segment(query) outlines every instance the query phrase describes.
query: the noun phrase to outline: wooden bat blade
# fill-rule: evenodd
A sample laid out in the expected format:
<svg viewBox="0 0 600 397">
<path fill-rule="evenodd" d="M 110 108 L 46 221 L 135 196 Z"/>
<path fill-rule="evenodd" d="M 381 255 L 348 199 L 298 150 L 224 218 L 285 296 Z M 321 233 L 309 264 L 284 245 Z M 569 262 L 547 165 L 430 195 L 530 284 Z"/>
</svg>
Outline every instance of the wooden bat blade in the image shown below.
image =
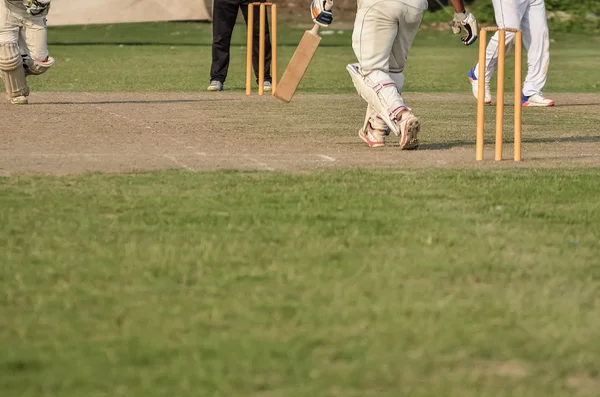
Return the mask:
<svg viewBox="0 0 600 397">
<path fill-rule="evenodd" d="M 278 99 L 285 102 L 290 102 L 311 61 L 316 51 L 321 40 L 320 36 L 309 31 L 306 31 L 291 59 L 273 95 Z"/>
</svg>

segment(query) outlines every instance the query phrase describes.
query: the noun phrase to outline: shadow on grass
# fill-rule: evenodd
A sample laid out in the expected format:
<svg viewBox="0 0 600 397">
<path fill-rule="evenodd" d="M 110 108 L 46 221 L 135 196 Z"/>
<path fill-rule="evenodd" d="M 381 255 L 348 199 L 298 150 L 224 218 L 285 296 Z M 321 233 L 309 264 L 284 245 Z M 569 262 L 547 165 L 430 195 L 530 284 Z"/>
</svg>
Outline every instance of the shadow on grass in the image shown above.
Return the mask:
<svg viewBox="0 0 600 397">
<path fill-rule="evenodd" d="M 45 102 L 37 102 L 31 103 L 28 105 L 98 105 L 121 104 L 158 104 L 181 103 L 213 102 L 216 99 L 175 99 L 171 100 L 127 100 L 105 101 L 79 101 L 81 102 L 73 101 Z M 219 98 L 218 101 L 239 101 L 239 99 L 231 98 L 232 99 L 223 98 Z"/>
<path fill-rule="evenodd" d="M 600 102 L 596 103 L 576 103 L 568 104 L 570 103 L 564 104 L 556 104 L 555 107 L 577 107 L 596 106 L 600 106 Z"/>
<path fill-rule="evenodd" d="M 600 143 L 600 136 L 572 136 L 574 137 L 551 138 L 552 137 L 532 138 L 523 138 L 521 142 L 525 144 L 530 143 Z M 470 147 L 475 146 L 475 140 L 471 141 L 457 141 L 449 142 L 429 143 L 419 145 L 419 150 L 444 150 L 459 147 Z M 488 141 L 486 140 L 484 145 L 491 145 L 495 144 L 493 140 Z M 505 140 L 503 144 L 513 144 L 513 140 Z"/>
<path fill-rule="evenodd" d="M 596 103 L 571 103 L 561 104 L 563 103 L 556 104 L 552 107 L 533 107 L 536 109 L 542 109 L 547 108 L 547 109 L 567 107 L 577 107 L 596 106 L 600 106 L 600 102 Z M 504 108 L 511 108 L 515 107 L 513 102 L 506 103 L 505 101 L 504 106 Z M 487 109 L 496 108 L 496 103 L 491 103 L 493 104 L 486 104 L 485 108 Z M 524 109 L 526 108 L 525 106 Z"/>
</svg>

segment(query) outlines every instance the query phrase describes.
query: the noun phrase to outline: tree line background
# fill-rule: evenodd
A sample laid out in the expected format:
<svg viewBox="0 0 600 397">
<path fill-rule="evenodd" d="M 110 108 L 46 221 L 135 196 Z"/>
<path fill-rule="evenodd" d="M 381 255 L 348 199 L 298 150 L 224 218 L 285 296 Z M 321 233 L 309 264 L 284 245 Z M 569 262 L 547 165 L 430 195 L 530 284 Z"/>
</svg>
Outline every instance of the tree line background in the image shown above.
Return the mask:
<svg viewBox="0 0 600 397">
<path fill-rule="evenodd" d="M 600 0 L 545 0 L 548 13 L 549 28 L 554 31 L 592 32 L 600 32 Z M 491 0 L 466 0 L 468 10 L 474 13 L 482 24 L 494 24 L 494 14 Z M 429 6 L 429 12 L 425 14 L 424 24 L 446 22 L 452 9 L 442 10 L 442 6 L 449 7 L 449 0 L 428 0 Z M 357 0 L 335 0 L 334 17 L 343 20 L 352 20 L 356 11 Z M 279 0 L 278 5 L 284 11 L 295 14 L 300 14 L 308 11 L 310 0 Z"/>
</svg>

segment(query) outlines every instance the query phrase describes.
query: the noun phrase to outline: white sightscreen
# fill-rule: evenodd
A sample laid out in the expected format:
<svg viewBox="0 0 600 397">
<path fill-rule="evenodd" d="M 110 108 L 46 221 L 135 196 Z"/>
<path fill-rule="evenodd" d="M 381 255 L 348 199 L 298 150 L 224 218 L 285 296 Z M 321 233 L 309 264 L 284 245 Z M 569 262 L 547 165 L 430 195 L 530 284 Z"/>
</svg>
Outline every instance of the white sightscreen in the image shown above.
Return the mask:
<svg viewBox="0 0 600 397">
<path fill-rule="evenodd" d="M 92 24 L 134 22 L 185 20 L 210 21 L 212 17 L 212 0 L 52 0 L 51 7 L 48 17 L 48 26 L 67 25 Z"/>
</svg>

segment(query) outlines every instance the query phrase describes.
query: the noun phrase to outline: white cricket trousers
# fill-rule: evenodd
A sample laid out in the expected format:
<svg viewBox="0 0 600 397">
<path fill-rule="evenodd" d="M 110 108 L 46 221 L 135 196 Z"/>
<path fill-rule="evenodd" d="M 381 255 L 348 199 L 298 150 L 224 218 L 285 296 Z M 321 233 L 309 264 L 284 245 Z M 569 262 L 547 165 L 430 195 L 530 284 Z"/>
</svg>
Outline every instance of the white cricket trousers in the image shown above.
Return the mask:
<svg viewBox="0 0 600 397">
<path fill-rule="evenodd" d="M 544 0 L 492 0 L 494 9 L 497 26 L 510 28 L 521 29 L 523 34 L 523 44 L 527 52 L 527 59 L 528 71 L 523 86 L 523 95 L 528 96 L 541 93 L 546 83 L 550 59 L 549 50 L 549 34 Z M 498 63 L 498 32 L 491 39 L 486 52 L 486 82 L 490 82 Z M 507 50 L 514 46 L 515 33 L 507 32 L 506 37 Z M 478 76 L 478 65 L 475 70 L 475 75 Z"/>
<path fill-rule="evenodd" d="M 408 54 L 421 23 L 423 14 L 427 7 L 427 0 L 359 0 L 352 39 L 352 45 L 362 72 L 366 74 L 377 70 L 392 74 L 398 74 L 403 72 Z M 398 87 L 401 92 L 403 87 Z"/>
<path fill-rule="evenodd" d="M 375 83 L 385 83 L 391 79 L 395 84 L 397 89 L 385 95 L 388 103 L 394 108 L 405 105 L 401 95 L 404 83 L 404 77 L 403 72 L 409 52 L 420 26 L 424 12 L 427 8 L 427 0 L 359 0 L 352 39 L 352 46 L 358 61 L 361 73 L 365 76 L 369 75 L 371 80 Z M 387 128 L 384 122 L 379 118 L 374 110 L 369 106 L 367 110 L 367 116 L 373 127 L 383 130 Z"/>
<path fill-rule="evenodd" d="M 0 44 L 17 43 L 22 55 L 28 54 L 32 59 L 39 61 L 44 61 L 48 56 L 46 21 L 46 13 L 36 16 L 29 15 L 25 10 L 15 5 L 8 4 L 5 0 L 0 0 Z"/>
</svg>

